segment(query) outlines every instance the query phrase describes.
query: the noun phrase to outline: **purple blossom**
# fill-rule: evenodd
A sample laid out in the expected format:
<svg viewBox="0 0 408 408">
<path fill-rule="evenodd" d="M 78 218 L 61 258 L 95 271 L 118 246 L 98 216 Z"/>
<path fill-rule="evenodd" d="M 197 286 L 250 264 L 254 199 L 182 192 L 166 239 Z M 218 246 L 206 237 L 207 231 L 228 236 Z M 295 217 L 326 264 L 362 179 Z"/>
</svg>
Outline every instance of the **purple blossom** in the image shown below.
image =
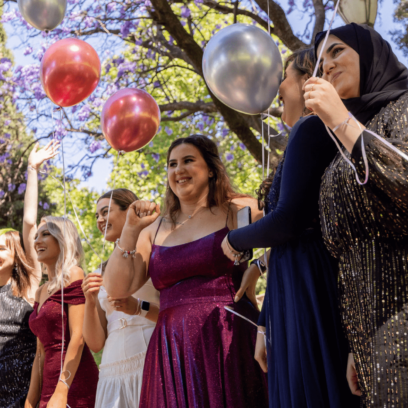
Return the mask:
<svg viewBox="0 0 408 408">
<path fill-rule="evenodd" d="M 239 143 L 239 146 L 242 150 L 246 150 L 246 146 L 242 143 Z"/>
<path fill-rule="evenodd" d="M 278 123 L 277 126 L 278 131 L 281 132 L 284 130 L 284 127 L 282 123 Z"/>
<path fill-rule="evenodd" d="M 203 3 L 203 0 L 194 0 L 194 3 L 197 5 L 199 5 Z"/>
<path fill-rule="evenodd" d="M 26 189 L 26 185 L 25 183 L 21 183 L 18 188 L 18 194 L 22 194 Z"/>
<path fill-rule="evenodd" d="M 108 12 L 112 12 L 116 10 L 116 3 L 114 2 L 112 2 L 108 4 L 107 7 Z"/>
<path fill-rule="evenodd" d="M 184 6 L 182 6 L 181 11 L 181 16 L 182 18 L 186 18 L 190 17 L 191 13 L 190 9 L 188 7 Z"/>
<path fill-rule="evenodd" d="M 169 136 L 173 134 L 173 130 L 171 128 L 167 127 L 166 126 L 165 131 Z"/>
<path fill-rule="evenodd" d="M 129 36 L 131 28 L 133 28 L 133 25 L 131 21 L 125 21 L 122 25 L 120 29 L 121 34 L 123 38 L 125 38 Z"/>
<path fill-rule="evenodd" d="M 9 184 L 8 185 L 8 191 L 12 192 L 13 191 L 15 190 L 16 186 L 15 184 L 11 183 Z"/>
<path fill-rule="evenodd" d="M 144 42 L 140 39 L 139 39 L 135 41 L 136 46 L 137 45 L 140 45 Z"/>
<path fill-rule="evenodd" d="M 16 8 L 10 12 L 4 13 L 0 21 L 2 22 L 0 23 L 6 23 L 16 18 L 17 14 Z"/>
<path fill-rule="evenodd" d="M 90 152 L 93 153 L 101 148 L 102 146 L 100 142 L 100 141 L 96 141 L 98 140 L 92 142 L 89 148 Z"/>
<path fill-rule="evenodd" d="M 28 55 L 32 53 L 33 52 L 33 48 L 30 46 L 29 46 L 25 49 L 24 54 L 24 55 Z"/>
<path fill-rule="evenodd" d="M 143 176 L 147 176 L 148 175 L 148 171 L 147 170 L 143 170 L 145 171 L 139 172 L 137 174 L 142 177 Z"/>
<path fill-rule="evenodd" d="M 230 162 L 234 159 L 234 155 L 232 153 L 228 153 L 226 156 L 226 160 L 229 162 Z"/>
<path fill-rule="evenodd" d="M 4 197 L 5 194 L 4 191 L 0 190 L 0 198 Z"/>
<path fill-rule="evenodd" d="M 286 49 L 282 49 L 281 53 L 284 54 L 286 54 L 287 50 Z"/>
<path fill-rule="evenodd" d="M 11 120 L 6 120 L 4 124 L 4 126 L 9 126 L 11 122 Z"/>
<path fill-rule="evenodd" d="M 4 144 L 5 142 L 5 140 L 1 138 L 0 139 L 0 144 Z"/>
<path fill-rule="evenodd" d="M 150 0 L 145 0 L 144 5 L 145 3 L 145 7 L 152 7 L 152 4 Z"/>
<path fill-rule="evenodd" d="M 160 155 L 156 153 L 152 153 L 152 158 L 157 162 L 159 161 L 160 157 Z"/>
<path fill-rule="evenodd" d="M 233 143 L 230 147 L 231 152 L 232 151 L 235 150 L 235 146 Z"/>
<path fill-rule="evenodd" d="M 91 108 L 87 105 L 85 105 L 79 110 L 78 114 L 78 118 L 80 121 L 84 121 L 88 119 L 90 115 Z"/>
<path fill-rule="evenodd" d="M 145 164 L 143 163 L 141 163 L 141 167 L 144 171 L 145 167 Z"/>
<path fill-rule="evenodd" d="M 197 125 L 197 129 L 198 128 L 200 132 L 202 132 L 204 128 L 204 124 L 203 122 L 199 122 Z"/>
<path fill-rule="evenodd" d="M 221 133 L 222 137 L 226 137 L 229 133 L 229 130 L 227 129 L 223 129 Z"/>
<path fill-rule="evenodd" d="M 43 209 L 46 210 L 48 210 L 50 207 L 48 203 L 46 201 L 43 205 Z"/>
<path fill-rule="evenodd" d="M 154 88 L 158 88 L 162 86 L 161 85 L 159 81 L 155 81 L 153 84 Z"/>
</svg>

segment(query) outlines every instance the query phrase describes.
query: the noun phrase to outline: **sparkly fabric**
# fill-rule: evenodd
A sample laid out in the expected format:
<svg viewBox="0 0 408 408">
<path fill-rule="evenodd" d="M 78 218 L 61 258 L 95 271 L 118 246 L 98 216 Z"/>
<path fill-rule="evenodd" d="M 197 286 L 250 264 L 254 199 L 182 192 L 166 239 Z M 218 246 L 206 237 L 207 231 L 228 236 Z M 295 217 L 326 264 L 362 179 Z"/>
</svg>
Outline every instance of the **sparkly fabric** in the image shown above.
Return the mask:
<svg viewBox="0 0 408 408">
<path fill-rule="evenodd" d="M 357 184 L 353 170 L 338 154 L 327 170 L 322 181 L 320 200 L 321 224 L 326 245 L 334 256 L 338 257 L 340 262 L 340 273 L 339 284 L 341 295 L 342 318 L 355 360 L 359 383 L 366 406 L 391 408 L 408 406 L 408 239 L 408 163 L 372 136 L 364 132 L 363 136 L 369 164 L 369 180 L 367 185 L 361 186 Z M 404 153 L 408 154 L 408 92 L 398 100 L 390 103 L 373 118 L 368 128 L 385 138 Z M 365 175 L 360 138 L 356 143 L 351 155 L 345 152 L 356 164 L 361 180 Z"/>
<path fill-rule="evenodd" d="M 31 315 L 29 321 L 30 327 L 33 333 L 39 338 L 43 345 L 45 350 L 45 355 L 44 368 L 42 378 L 42 387 L 41 398 L 39 408 L 46 408 L 48 402 L 54 392 L 58 382 L 60 373 L 61 361 L 62 322 L 61 315 L 61 292 L 59 289 L 43 303 L 39 312 L 37 314 L 38 305 L 37 301 L 34 306 L 34 311 Z M 91 353 L 87 345 L 85 344 L 77 371 L 68 393 L 68 405 L 72 408 L 87 408 L 94 407 L 98 378 L 98 369 Z M 83 280 L 77 280 L 64 289 L 64 335 L 65 340 L 64 353 L 64 358 L 69 345 L 70 337 L 68 318 L 68 304 L 77 305 L 85 303 L 85 298 L 81 286 Z"/>
<path fill-rule="evenodd" d="M 23 407 L 29 387 L 31 375 L 31 370 L 36 350 L 36 339 L 29 328 L 28 319 L 33 310 L 31 305 L 23 299 L 12 295 L 11 284 L 0 287 L 0 408 L 18 408 Z"/>
<path fill-rule="evenodd" d="M 228 231 L 226 227 L 201 239 L 186 244 L 169 247 L 153 245 L 149 270 L 154 285 L 160 292 L 160 313 L 156 327 L 149 344 L 145 363 L 140 408 L 226 408 L 267 407 L 268 403 L 266 379 L 254 357 L 256 334 L 256 328 L 245 320 L 225 310 L 224 306 L 230 306 L 239 313 L 256 322 L 259 313 L 245 296 L 237 305 L 232 302 L 247 265 L 243 264 L 237 267 L 223 255 L 221 243 Z"/>
</svg>

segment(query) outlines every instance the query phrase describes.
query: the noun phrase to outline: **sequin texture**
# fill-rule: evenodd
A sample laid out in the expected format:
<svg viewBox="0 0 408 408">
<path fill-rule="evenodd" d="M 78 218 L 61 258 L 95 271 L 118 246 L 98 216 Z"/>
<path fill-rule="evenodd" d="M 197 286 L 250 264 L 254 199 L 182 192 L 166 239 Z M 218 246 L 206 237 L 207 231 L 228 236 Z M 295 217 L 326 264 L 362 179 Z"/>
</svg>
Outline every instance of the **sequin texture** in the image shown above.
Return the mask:
<svg viewBox="0 0 408 408">
<path fill-rule="evenodd" d="M 354 171 L 338 154 L 326 171 L 322 180 L 320 200 L 320 217 L 325 244 L 334 256 L 338 257 L 340 262 L 339 287 L 342 320 L 355 361 L 359 384 L 363 394 L 363 401 L 366 406 L 381 407 L 406 407 L 408 403 L 408 243 L 408 163 L 401 157 L 368 133 L 364 133 L 363 138 L 369 166 L 369 182 L 363 187 L 357 183 Z M 408 153 L 408 92 L 398 100 L 390 103 L 373 118 L 367 127 L 386 139 L 404 153 Z M 360 138 L 351 153 L 344 152 L 356 165 L 360 180 L 364 180 L 365 174 Z"/>
</svg>

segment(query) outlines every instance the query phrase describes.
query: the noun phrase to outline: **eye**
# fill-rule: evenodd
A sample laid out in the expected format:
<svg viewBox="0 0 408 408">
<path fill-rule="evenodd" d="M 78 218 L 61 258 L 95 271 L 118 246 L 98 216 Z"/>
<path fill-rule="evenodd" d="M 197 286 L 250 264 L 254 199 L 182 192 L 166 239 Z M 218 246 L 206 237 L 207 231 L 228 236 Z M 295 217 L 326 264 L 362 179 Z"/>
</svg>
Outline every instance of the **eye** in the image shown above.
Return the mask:
<svg viewBox="0 0 408 408">
<path fill-rule="evenodd" d="M 334 57 L 338 55 L 340 51 L 341 53 L 341 51 L 345 49 L 341 47 L 337 47 L 339 48 L 335 48 L 332 52 L 332 56 Z"/>
<path fill-rule="evenodd" d="M 186 163 L 192 162 L 194 160 L 192 159 L 188 158 L 190 159 L 186 159 L 185 162 Z"/>
<path fill-rule="evenodd" d="M 175 167 L 176 165 L 177 164 L 173 162 L 169 164 L 169 167 Z"/>
</svg>

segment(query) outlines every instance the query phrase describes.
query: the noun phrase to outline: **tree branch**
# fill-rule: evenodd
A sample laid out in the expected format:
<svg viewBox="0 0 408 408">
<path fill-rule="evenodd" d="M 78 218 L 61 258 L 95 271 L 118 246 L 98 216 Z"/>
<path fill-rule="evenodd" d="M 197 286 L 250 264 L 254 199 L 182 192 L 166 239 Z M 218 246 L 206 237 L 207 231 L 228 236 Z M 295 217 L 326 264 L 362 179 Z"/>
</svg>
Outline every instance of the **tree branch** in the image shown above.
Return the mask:
<svg viewBox="0 0 408 408">
<path fill-rule="evenodd" d="M 315 17 L 316 19 L 312 37 L 311 42 L 312 45 L 318 32 L 322 31 L 324 29 L 325 17 L 325 10 L 323 2 L 323 0 L 313 0 L 313 3 L 315 11 Z"/>
</svg>

